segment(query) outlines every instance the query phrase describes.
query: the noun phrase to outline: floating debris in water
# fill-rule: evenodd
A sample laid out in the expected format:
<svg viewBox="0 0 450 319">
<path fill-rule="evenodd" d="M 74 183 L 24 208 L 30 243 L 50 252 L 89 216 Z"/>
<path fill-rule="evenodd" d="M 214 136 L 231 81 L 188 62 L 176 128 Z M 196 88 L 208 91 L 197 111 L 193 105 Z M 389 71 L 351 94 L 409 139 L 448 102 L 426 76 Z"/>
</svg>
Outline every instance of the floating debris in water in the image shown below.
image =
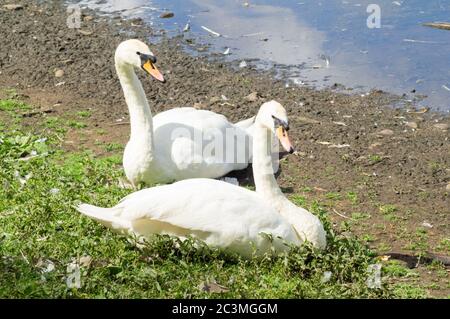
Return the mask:
<svg viewBox="0 0 450 319">
<path fill-rule="evenodd" d="M 326 61 L 325 62 L 325 67 L 328 68 L 329 68 L 331 58 L 329 56 L 322 54 L 319 56 L 322 60 Z"/>
<path fill-rule="evenodd" d="M 160 18 L 170 18 L 174 17 L 174 13 L 172 12 L 163 12 L 160 16 Z"/>
<path fill-rule="evenodd" d="M 239 65 L 240 68 L 244 68 L 248 66 L 247 65 L 246 61 L 241 61 Z"/>
<path fill-rule="evenodd" d="M 421 25 L 425 26 L 440 29 L 446 30 L 450 30 L 450 23 L 448 22 L 433 22 L 431 23 L 424 23 Z"/>
<path fill-rule="evenodd" d="M 228 48 L 222 53 L 225 55 L 229 55 L 230 53 L 230 48 Z"/>
<path fill-rule="evenodd" d="M 242 37 L 251 37 L 255 36 L 262 35 L 265 33 L 263 32 L 258 32 L 254 33 L 246 34 L 242 35 Z"/>
<path fill-rule="evenodd" d="M 203 26 L 201 26 L 201 28 L 217 37 L 220 37 L 221 35 L 221 34 L 212 30 L 207 27 Z"/>
<path fill-rule="evenodd" d="M 403 39 L 403 42 L 417 43 L 428 44 L 443 44 L 443 42 L 431 41 L 422 40 L 408 39 Z"/>
<path fill-rule="evenodd" d="M 190 25 L 188 22 L 183 29 L 183 32 L 188 32 L 190 29 Z"/>
</svg>

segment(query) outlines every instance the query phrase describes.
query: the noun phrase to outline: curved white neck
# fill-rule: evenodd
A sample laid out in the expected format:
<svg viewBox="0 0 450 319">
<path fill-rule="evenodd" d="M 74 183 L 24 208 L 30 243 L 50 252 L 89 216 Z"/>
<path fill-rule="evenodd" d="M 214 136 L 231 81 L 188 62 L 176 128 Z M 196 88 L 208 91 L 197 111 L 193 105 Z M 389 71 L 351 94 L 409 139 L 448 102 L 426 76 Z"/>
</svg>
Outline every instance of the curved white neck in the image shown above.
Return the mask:
<svg viewBox="0 0 450 319">
<path fill-rule="evenodd" d="M 256 192 L 260 195 L 274 207 L 280 211 L 287 200 L 279 187 L 277 182 L 274 176 L 274 172 L 272 162 L 272 142 L 273 136 L 272 132 L 257 122 L 254 124 L 253 139 L 253 172 L 256 189 Z M 274 156 L 278 156 L 277 152 Z"/>
<path fill-rule="evenodd" d="M 129 109 L 131 133 L 130 140 L 139 141 L 144 142 L 146 147 L 153 147 L 153 124 L 151 111 L 141 83 L 136 75 L 132 66 L 118 63 L 116 63 L 116 71 L 120 81 L 128 108 Z"/>
</svg>

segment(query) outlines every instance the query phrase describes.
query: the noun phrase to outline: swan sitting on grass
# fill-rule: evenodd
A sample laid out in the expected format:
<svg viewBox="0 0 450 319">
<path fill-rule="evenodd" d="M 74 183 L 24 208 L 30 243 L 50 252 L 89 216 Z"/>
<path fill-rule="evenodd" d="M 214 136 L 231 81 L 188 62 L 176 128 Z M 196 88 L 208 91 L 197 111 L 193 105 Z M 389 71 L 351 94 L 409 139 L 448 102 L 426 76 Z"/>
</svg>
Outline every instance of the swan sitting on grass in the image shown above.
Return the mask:
<svg viewBox="0 0 450 319">
<path fill-rule="evenodd" d="M 246 168 L 251 158 L 251 137 L 247 130 L 252 126 L 254 118 L 248 119 L 235 124 L 231 123 L 222 115 L 206 110 L 200 110 L 190 107 L 175 108 L 158 114 L 153 117 L 141 83 L 135 73 L 135 69 L 142 69 L 159 81 L 164 82 L 164 77 L 155 66 L 156 58 L 147 45 L 140 41 L 135 39 L 122 42 L 117 48 L 115 54 L 115 66 L 129 111 L 130 118 L 131 134 L 123 155 L 123 165 L 127 178 L 135 188 L 140 181 L 150 185 L 158 183 L 168 183 L 190 178 L 216 178 L 221 177 L 234 170 L 240 170 Z M 226 157 L 228 151 L 235 154 L 234 145 L 242 156 L 238 159 Z M 231 142 L 235 144 L 231 147 L 226 143 Z"/>
<path fill-rule="evenodd" d="M 270 148 L 274 134 L 278 136 L 281 142 L 290 145 L 287 133 L 288 123 L 285 109 L 278 102 L 272 101 L 262 105 L 257 115 L 253 129 L 253 171 L 256 188 L 256 192 L 221 181 L 210 179 L 189 179 L 171 184 L 146 189 L 135 192 L 122 199 L 117 205 L 111 208 L 102 208 L 86 204 L 78 205 L 78 211 L 121 233 L 127 233 L 147 237 L 153 234 L 167 234 L 183 238 L 190 236 L 204 241 L 209 245 L 237 253 L 244 257 L 250 257 L 254 252 L 258 256 L 273 252 L 278 254 L 289 249 L 287 244 L 300 245 L 305 241 L 311 242 L 315 247 L 322 248 L 326 247 L 326 234 L 322 225 L 318 218 L 306 210 L 291 203 L 282 193 L 273 174 L 272 156 Z"/>
</svg>

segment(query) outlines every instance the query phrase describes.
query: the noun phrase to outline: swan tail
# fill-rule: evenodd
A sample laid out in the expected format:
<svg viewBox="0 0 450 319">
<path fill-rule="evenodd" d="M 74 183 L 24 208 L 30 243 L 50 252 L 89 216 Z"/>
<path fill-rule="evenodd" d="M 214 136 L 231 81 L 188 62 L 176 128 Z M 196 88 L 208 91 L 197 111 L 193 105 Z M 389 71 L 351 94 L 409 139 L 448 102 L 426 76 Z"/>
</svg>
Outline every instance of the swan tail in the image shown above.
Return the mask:
<svg viewBox="0 0 450 319">
<path fill-rule="evenodd" d="M 99 222 L 103 225 L 110 228 L 118 230 L 123 230 L 130 229 L 131 223 L 116 216 L 117 210 L 116 208 L 103 208 L 92 205 L 86 204 L 81 204 L 75 208 L 81 213 Z"/>
<path fill-rule="evenodd" d="M 256 116 L 254 116 L 250 118 L 245 120 L 240 121 L 236 123 L 235 122 L 235 127 L 236 126 L 242 129 L 246 130 L 253 126 L 253 125 L 255 121 Z"/>
</svg>

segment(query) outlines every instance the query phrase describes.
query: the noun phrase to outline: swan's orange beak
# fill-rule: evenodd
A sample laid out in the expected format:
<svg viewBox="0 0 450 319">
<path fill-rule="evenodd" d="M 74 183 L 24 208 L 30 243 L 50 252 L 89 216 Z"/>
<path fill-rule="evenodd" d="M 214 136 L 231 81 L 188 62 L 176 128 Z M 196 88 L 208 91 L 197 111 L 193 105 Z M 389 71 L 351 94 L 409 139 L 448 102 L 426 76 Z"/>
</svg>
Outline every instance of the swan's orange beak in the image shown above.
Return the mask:
<svg viewBox="0 0 450 319">
<path fill-rule="evenodd" d="M 294 152 L 294 148 L 291 142 L 287 132 L 285 128 L 283 126 L 279 126 L 276 130 L 276 134 L 281 143 L 283 147 L 287 152 L 292 153 Z"/>
<path fill-rule="evenodd" d="M 149 60 L 143 64 L 142 67 L 144 70 L 152 76 L 159 81 L 164 83 L 165 81 L 165 80 L 162 74 L 150 60 Z"/>
</svg>

